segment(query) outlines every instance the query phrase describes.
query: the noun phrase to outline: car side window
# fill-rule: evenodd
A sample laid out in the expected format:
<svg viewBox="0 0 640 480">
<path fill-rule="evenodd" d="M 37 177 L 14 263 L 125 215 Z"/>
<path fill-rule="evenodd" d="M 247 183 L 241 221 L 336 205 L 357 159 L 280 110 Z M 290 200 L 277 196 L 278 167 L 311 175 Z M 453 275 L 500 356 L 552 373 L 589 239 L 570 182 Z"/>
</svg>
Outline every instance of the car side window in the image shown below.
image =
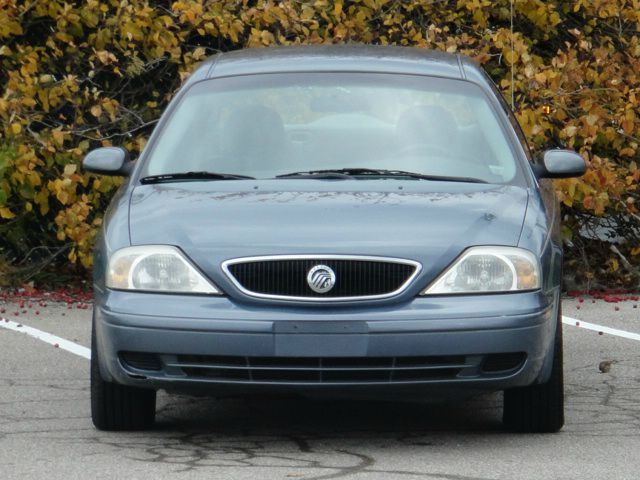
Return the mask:
<svg viewBox="0 0 640 480">
<path fill-rule="evenodd" d="M 514 129 L 520 143 L 521 144 L 530 163 L 534 163 L 534 157 L 525 135 L 513 111 L 505 99 L 504 96 L 491 77 L 482 69 L 483 74 L 495 95 L 498 99 L 503 110 L 506 114 L 510 122 Z"/>
</svg>

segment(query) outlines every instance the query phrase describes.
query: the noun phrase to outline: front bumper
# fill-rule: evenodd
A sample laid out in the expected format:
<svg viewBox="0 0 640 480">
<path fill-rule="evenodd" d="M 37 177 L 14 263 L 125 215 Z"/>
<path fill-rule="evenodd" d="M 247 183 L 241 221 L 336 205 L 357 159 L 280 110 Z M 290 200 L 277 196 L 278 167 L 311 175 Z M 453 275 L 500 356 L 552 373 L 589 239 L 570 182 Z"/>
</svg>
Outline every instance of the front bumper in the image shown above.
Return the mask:
<svg viewBox="0 0 640 480">
<path fill-rule="evenodd" d="M 105 379 L 123 384 L 171 390 L 205 389 L 214 394 L 272 391 L 346 390 L 425 391 L 449 390 L 466 392 L 498 390 L 545 381 L 555 331 L 558 294 L 544 295 L 540 292 L 462 297 L 417 298 L 408 303 L 324 307 L 238 304 L 225 297 L 178 296 L 108 291 L 98 294 L 94 312 L 101 370 Z"/>
</svg>

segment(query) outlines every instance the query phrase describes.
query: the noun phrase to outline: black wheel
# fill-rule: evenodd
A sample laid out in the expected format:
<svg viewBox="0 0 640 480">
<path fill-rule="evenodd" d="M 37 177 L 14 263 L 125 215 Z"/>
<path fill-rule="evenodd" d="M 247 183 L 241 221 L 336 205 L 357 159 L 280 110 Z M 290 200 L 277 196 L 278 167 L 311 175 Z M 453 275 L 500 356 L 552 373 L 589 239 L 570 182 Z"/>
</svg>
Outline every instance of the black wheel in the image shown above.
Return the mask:
<svg viewBox="0 0 640 480">
<path fill-rule="evenodd" d="M 552 371 L 547 383 L 505 390 L 504 395 L 504 401 L 503 422 L 505 426 L 514 431 L 526 433 L 551 433 L 559 431 L 564 424 L 564 393 L 563 370 L 563 348 L 561 315 L 559 311 L 554 347 L 554 353 Z"/>
<path fill-rule="evenodd" d="M 155 390 L 145 389 L 121 385 L 103 380 L 99 369 L 97 345 L 94 326 L 92 333 L 91 348 L 91 363 L 90 376 L 92 421 L 96 428 L 109 431 L 124 430 L 143 430 L 152 426 L 155 418 L 155 406 L 156 394 Z"/>
</svg>

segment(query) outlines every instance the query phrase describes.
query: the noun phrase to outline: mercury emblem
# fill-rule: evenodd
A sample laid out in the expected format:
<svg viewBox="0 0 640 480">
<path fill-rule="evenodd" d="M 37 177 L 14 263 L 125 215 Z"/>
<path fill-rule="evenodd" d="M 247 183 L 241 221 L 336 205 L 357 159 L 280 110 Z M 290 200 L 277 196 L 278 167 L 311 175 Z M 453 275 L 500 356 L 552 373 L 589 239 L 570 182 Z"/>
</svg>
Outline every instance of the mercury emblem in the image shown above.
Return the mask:
<svg viewBox="0 0 640 480">
<path fill-rule="evenodd" d="M 310 269 L 307 275 L 307 281 L 310 288 L 317 293 L 325 293 L 329 291 L 334 287 L 336 278 L 335 273 L 330 267 L 321 264 L 315 266 Z"/>
</svg>

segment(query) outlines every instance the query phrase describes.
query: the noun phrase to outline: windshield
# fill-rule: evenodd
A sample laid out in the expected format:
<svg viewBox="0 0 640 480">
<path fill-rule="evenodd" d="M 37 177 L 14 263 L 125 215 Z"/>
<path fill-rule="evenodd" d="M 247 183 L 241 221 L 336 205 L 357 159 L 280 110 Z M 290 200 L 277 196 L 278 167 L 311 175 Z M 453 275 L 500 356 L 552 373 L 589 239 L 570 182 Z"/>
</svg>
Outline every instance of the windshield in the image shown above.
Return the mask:
<svg viewBox="0 0 640 480">
<path fill-rule="evenodd" d="M 328 73 L 324 72 L 252 75 L 202 81 L 192 86 L 164 125 L 153 146 L 143 175 L 163 175 L 184 172 L 214 172 L 261 178 L 272 178 L 294 172 L 359 168 L 397 170 L 433 176 L 474 178 L 491 183 L 507 183 L 517 174 L 516 160 L 499 122 L 480 88 L 469 82 L 421 76 L 386 74 Z"/>
</svg>

